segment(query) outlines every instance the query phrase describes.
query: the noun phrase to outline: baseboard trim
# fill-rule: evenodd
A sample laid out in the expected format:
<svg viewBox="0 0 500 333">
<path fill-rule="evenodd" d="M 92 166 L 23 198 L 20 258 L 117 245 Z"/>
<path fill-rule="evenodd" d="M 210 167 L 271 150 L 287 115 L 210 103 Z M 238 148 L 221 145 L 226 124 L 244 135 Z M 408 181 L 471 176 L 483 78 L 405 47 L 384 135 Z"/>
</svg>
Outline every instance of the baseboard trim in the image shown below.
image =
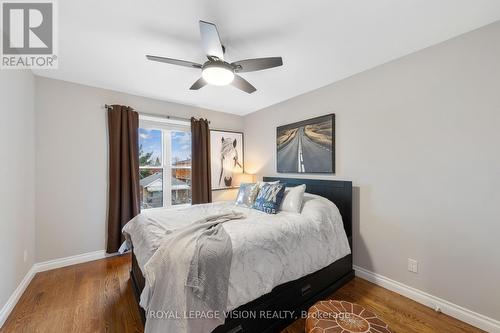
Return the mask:
<svg viewBox="0 0 500 333">
<path fill-rule="evenodd" d="M 36 272 L 41 272 L 54 269 L 73 265 L 101 259 L 105 258 L 108 256 L 105 252 L 105 250 L 100 250 L 81 254 L 67 257 L 50 260 L 42 262 L 36 263 L 34 265 Z"/>
<path fill-rule="evenodd" d="M 27 273 L 0 311 L 0 328 L 1 328 L 33 278 L 37 273 L 54 269 L 101 259 L 119 254 L 106 254 L 105 250 L 99 250 L 68 257 L 60 258 L 37 263 L 35 263 Z"/>
<path fill-rule="evenodd" d="M 354 265 L 355 274 L 359 277 L 382 287 L 395 292 L 433 309 L 439 308 L 441 312 L 474 326 L 491 333 L 500 333 L 500 322 L 494 319 L 475 312 L 445 300 L 415 288 L 409 286 L 389 278 Z"/>
<path fill-rule="evenodd" d="M 33 265 L 26 274 L 19 284 L 0 311 L 0 328 L 1 328 L 14 308 L 17 303 L 24 292 L 35 275 L 36 273 Z"/>
</svg>

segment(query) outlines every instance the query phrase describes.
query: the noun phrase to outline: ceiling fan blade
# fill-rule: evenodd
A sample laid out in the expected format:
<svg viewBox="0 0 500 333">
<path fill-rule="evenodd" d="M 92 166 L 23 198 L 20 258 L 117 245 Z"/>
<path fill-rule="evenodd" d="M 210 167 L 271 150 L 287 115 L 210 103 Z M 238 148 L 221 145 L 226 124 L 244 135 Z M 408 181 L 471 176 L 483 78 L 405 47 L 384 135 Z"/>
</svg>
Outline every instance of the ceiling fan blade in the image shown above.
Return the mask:
<svg viewBox="0 0 500 333">
<path fill-rule="evenodd" d="M 281 57 L 268 57 L 266 58 L 261 58 L 249 59 L 233 62 L 232 65 L 235 66 L 235 72 L 241 73 L 244 72 L 250 72 L 262 70 L 282 66 L 283 62 Z"/>
<path fill-rule="evenodd" d="M 206 81 L 201 77 L 190 87 L 190 90 L 198 90 L 206 85 L 207 85 Z"/>
<path fill-rule="evenodd" d="M 203 21 L 199 21 L 200 32 L 202 43 L 203 49 L 207 56 L 214 56 L 224 61 L 224 55 L 223 48 L 221 43 L 220 38 L 216 25 L 212 23 Z"/>
<path fill-rule="evenodd" d="M 176 65 L 194 68 L 201 68 L 202 66 L 201 64 L 193 63 L 195 62 L 186 61 L 175 59 L 162 57 L 158 56 L 146 55 L 146 57 L 148 60 L 166 63 Z"/>
<path fill-rule="evenodd" d="M 233 80 L 231 84 L 235 87 L 241 90 L 250 94 L 256 91 L 257 89 L 251 84 L 243 78 L 241 76 L 235 75 Z"/>
</svg>

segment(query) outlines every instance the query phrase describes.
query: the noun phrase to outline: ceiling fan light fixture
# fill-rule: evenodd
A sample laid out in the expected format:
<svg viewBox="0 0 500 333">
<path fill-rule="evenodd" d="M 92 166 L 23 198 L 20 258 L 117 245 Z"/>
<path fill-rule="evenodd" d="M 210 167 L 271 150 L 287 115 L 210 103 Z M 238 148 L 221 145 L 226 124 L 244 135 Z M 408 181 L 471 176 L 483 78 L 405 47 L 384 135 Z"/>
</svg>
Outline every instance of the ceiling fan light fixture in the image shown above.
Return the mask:
<svg viewBox="0 0 500 333">
<path fill-rule="evenodd" d="M 208 64 L 203 67 L 202 74 L 203 79 L 208 83 L 212 85 L 221 86 L 227 85 L 233 82 L 234 76 L 233 68 L 229 64 L 221 63 L 214 64 Z"/>
</svg>

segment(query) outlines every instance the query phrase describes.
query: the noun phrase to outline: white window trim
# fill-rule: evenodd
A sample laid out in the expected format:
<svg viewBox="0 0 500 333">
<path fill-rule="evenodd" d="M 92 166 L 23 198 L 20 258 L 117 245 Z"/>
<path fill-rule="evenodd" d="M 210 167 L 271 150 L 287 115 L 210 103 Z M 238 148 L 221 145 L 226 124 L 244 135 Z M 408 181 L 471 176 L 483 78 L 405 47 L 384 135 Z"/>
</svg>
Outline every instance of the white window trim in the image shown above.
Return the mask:
<svg viewBox="0 0 500 333">
<path fill-rule="evenodd" d="M 190 122 L 186 120 L 186 121 L 182 120 L 172 119 L 161 117 L 156 117 L 144 115 L 139 115 L 139 121 L 140 127 L 145 128 L 151 128 L 171 130 L 188 131 L 190 132 Z"/>
<path fill-rule="evenodd" d="M 163 202 L 163 207 L 172 207 L 171 195 L 172 197 L 172 183 L 171 181 L 172 171 L 170 159 L 167 161 L 165 161 L 166 157 L 171 157 L 171 130 L 162 130 L 163 141 Z"/>
<path fill-rule="evenodd" d="M 167 161 L 167 157 L 171 157 L 171 133 L 173 131 L 178 131 L 191 132 L 190 123 L 187 121 L 177 120 L 159 117 L 155 117 L 143 115 L 139 115 L 139 128 L 162 130 L 162 157 L 161 166 L 140 166 L 139 169 L 153 169 L 162 170 L 163 194 L 163 207 L 147 208 L 142 210 L 158 209 L 162 208 L 181 207 L 190 206 L 190 204 L 186 204 L 172 205 L 172 169 L 191 169 L 191 167 L 184 166 L 178 167 L 172 167 L 172 163 L 171 158 Z"/>
</svg>

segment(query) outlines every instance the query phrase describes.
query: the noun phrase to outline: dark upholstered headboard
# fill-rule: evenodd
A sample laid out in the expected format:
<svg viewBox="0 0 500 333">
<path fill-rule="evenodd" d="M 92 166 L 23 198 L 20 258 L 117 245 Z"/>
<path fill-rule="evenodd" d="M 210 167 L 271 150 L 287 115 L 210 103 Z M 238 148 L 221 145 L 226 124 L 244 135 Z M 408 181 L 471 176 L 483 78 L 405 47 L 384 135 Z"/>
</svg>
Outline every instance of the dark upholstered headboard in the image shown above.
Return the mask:
<svg viewBox="0 0 500 333">
<path fill-rule="evenodd" d="M 287 184 L 288 187 L 292 187 L 304 184 L 306 185 L 306 192 L 313 194 L 319 195 L 332 201 L 338 208 L 342 217 L 345 231 L 351 243 L 352 240 L 352 181 L 346 181 L 328 180 L 312 179 L 288 178 L 274 177 L 263 177 L 263 181 L 279 181 Z"/>
</svg>

